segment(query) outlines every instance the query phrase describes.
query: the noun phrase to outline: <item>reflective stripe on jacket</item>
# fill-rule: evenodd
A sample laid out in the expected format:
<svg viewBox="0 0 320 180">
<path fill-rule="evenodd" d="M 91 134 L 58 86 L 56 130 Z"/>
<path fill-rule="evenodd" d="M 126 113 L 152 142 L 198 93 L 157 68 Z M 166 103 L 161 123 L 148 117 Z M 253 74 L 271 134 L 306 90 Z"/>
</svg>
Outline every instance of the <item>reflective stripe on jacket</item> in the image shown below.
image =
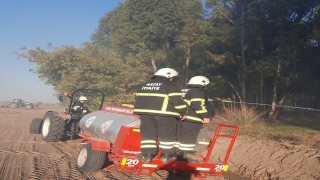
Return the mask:
<svg viewBox="0 0 320 180">
<path fill-rule="evenodd" d="M 72 112 L 75 113 L 81 112 L 82 108 L 83 108 L 83 104 L 78 101 L 76 101 L 76 103 L 75 101 L 71 107 Z"/>
<path fill-rule="evenodd" d="M 207 109 L 208 101 L 205 99 L 207 98 L 206 91 L 203 87 L 199 86 L 188 86 L 188 87 L 181 90 L 184 94 L 184 99 L 188 106 L 188 110 L 186 119 L 187 121 L 196 122 L 202 123 L 204 117 L 205 118 L 209 118 L 210 116 Z"/>
<path fill-rule="evenodd" d="M 150 115 L 169 116 L 178 117 L 186 114 L 187 107 L 185 103 L 182 98 L 182 94 L 180 89 L 176 86 L 162 78 L 154 78 L 153 80 L 146 83 L 142 85 L 137 89 L 136 96 L 133 113 L 136 114 L 146 114 Z"/>
</svg>

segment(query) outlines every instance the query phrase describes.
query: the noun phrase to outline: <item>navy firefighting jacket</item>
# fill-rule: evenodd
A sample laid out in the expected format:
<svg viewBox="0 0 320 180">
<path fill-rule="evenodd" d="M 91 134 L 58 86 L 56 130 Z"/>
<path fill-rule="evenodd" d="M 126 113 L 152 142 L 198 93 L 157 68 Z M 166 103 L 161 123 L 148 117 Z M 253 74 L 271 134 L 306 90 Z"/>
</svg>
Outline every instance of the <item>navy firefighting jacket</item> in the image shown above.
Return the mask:
<svg viewBox="0 0 320 180">
<path fill-rule="evenodd" d="M 209 118 L 213 115 L 211 111 L 209 113 L 208 108 L 208 103 L 207 94 L 205 88 L 202 86 L 192 85 L 188 85 L 187 87 L 181 90 L 184 95 L 184 99 L 188 106 L 188 110 L 187 114 L 186 121 L 202 123 L 204 117 L 205 118 Z"/>
<path fill-rule="evenodd" d="M 165 78 L 155 77 L 150 81 L 139 86 L 137 90 L 133 113 L 141 115 L 142 114 L 165 116 L 177 117 L 182 116 L 186 114 L 187 107 L 185 103 L 182 98 L 182 93 L 179 87 L 176 86 L 172 83 L 163 79 Z"/>
</svg>

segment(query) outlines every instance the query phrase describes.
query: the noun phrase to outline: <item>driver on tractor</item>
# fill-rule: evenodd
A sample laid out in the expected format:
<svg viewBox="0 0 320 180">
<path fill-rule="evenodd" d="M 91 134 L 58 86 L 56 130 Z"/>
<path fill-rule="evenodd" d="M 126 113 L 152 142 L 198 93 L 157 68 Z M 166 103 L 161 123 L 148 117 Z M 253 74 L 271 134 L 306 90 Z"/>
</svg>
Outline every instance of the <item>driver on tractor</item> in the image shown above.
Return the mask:
<svg viewBox="0 0 320 180">
<path fill-rule="evenodd" d="M 83 106 L 87 100 L 88 99 L 84 96 L 80 96 L 78 100 L 76 102 L 75 101 L 71 107 L 71 112 L 72 114 L 76 114 L 80 116 L 82 115 Z"/>
<path fill-rule="evenodd" d="M 83 115 L 83 111 L 84 105 L 87 100 L 88 99 L 84 96 L 80 96 L 79 99 L 72 104 L 70 114 L 75 115 L 76 115 L 80 118 L 76 119 L 73 119 L 73 118 L 67 122 L 66 129 L 68 135 L 72 136 L 76 134 L 78 132 L 73 132 L 77 130 L 73 128 L 72 129 L 72 125 L 78 121 L 80 120 Z"/>
</svg>

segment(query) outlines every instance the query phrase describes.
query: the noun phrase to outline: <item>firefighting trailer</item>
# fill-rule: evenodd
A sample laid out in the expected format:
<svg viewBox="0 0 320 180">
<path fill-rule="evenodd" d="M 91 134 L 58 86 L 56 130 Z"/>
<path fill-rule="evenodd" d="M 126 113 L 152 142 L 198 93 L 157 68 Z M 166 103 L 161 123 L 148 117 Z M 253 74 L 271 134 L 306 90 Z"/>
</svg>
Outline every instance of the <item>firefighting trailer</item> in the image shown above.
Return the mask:
<svg viewBox="0 0 320 180">
<path fill-rule="evenodd" d="M 150 176 L 154 171 L 163 170 L 173 171 L 174 173 L 187 172 L 193 173 L 196 178 L 204 178 L 208 176 L 222 176 L 224 172 L 228 170 L 228 166 L 227 162 L 237 135 L 239 130 L 237 126 L 222 124 L 218 125 L 213 138 L 207 130 L 202 129 L 198 136 L 198 140 L 195 149 L 196 153 L 202 160 L 195 162 L 190 162 L 174 160 L 164 165 L 160 159 L 161 155 L 160 149 L 155 158 L 153 158 L 149 164 L 142 163 L 141 159 L 136 157 L 140 152 L 140 143 L 141 137 L 139 128 L 140 124 L 139 116 L 133 114 L 133 109 L 129 107 L 104 105 L 101 110 L 90 113 L 82 117 L 79 124 L 81 130 L 78 135 L 83 138 L 81 142 L 82 146 L 78 154 L 76 165 L 77 169 L 82 172 L 91 172 L 98 171 L 102 169 L 108 170 L 115 169 L 121 172 L 129 172 L 136 173 L 140 176 Z M 217 140 L 222 139 L 228 139 L 228 144 L 223 144 L 227 149 L 221 161 L 216 162 L 211 159 L 212 151 L 216 145 L 222 145 Z M 223 133 L 222 129 L 228 129 L 227 133 Z"/>
</svg>

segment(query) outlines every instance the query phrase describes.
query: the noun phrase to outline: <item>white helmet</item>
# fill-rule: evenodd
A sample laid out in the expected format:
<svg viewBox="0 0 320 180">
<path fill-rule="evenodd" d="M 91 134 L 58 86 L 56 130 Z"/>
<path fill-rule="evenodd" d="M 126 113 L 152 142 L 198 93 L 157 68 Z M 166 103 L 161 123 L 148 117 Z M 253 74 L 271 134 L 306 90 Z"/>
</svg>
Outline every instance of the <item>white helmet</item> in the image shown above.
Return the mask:
<svg viewBox="0 0 320 180">
<path fill-rule="evenodd" d="M 160 76 L 168 78 L 172 78 L 173 77 L 178 76 L 178 72 L 175 70 L 171 68 L 161 68 L 163 69 L 159 69 L 153 76 L 153 77 L 156 76 Z"/>
<path fill-rule="evenodd" d="M 195 76 L 193 77 L 189 80 L 188 85 L 200 85 L 205 86 L 209 84 L 210 83 L 209 79 L 203 76 Z"/>
<path fill-rule="evenodd" d="M 84 96 L 80 96 L 79 99 L 79 101 L 82 100 L 86 101 L 88 99 Z"/>
</svg>

